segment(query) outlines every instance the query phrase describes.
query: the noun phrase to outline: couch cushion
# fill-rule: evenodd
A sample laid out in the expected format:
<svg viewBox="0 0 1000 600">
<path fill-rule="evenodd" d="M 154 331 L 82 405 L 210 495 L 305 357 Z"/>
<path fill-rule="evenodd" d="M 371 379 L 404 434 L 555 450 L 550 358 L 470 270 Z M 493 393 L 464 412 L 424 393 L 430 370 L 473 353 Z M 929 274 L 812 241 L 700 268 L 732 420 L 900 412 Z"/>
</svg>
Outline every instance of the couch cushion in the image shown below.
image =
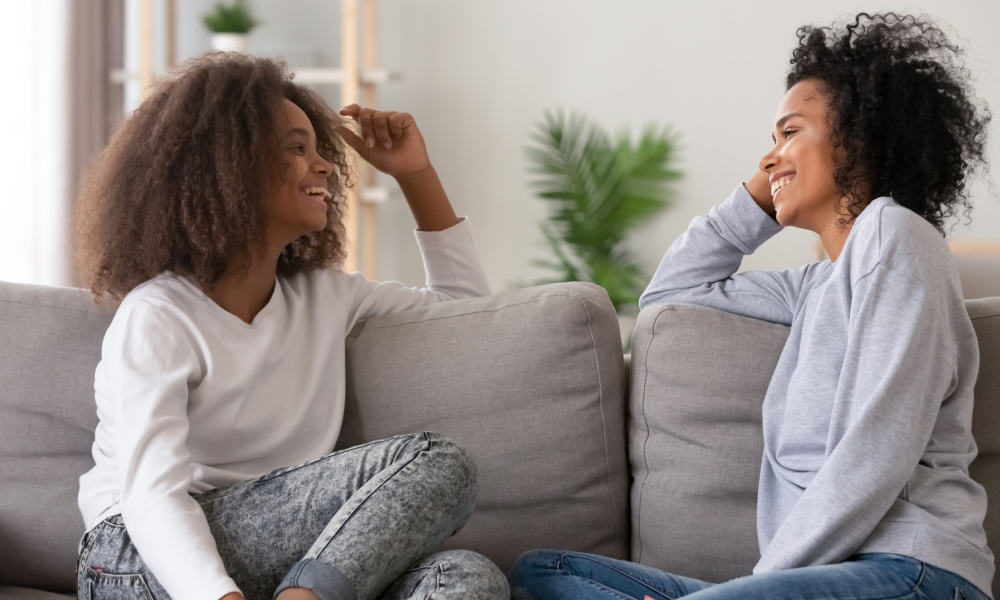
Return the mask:
<svg viewBox="0 0 1000 600">
<path fill-rule="evenodd" d="M 76 599 L 78 594 L 74 593 L 57 593 L 31 588 L 8 586 L 0 585 L 0 600 L 57 600 Z"/>
<path fill-rule="evenodd" d="M 78 477 L 94 465 L 90 453 L 96 419 L 93 397 L 93 373 L 99 358 L 100 344 L 112 314 L 95 306 L 88 291 L 0 283 L 0 468 L 0 490 L 3 500 L 0 516 L 0 548 L 4 549 L 4 560 L 0 561 L 0 584 L 35 587 L 64 592 L 75 591 L 76 550 L 84 525 L 76 504 Z"/>
<path fill-rule="evenodd" d="M 975 390 L 975 404 L 973 420 L 973 433 L 979 449 L 979 455 L 970 467 L 970 474 L 986 488 L 988 499 L 988 510 L 985 523 L 989 544 L 996 558 L 1000 560 L 1000 297 L 965 301 L 979 340 L 980 350 L 980 371 Z M 994 575 L 993 598 L 1000 598 L 1000 575 Z"/>
<path fill-rule="evenodd" d="M 632 560 L 672 572 L 717 583 L 749 572 L 759 557 L 755 526 L 755 499 L 763 444 L 760 426 L 760 406 L 789 328 L 698 306 L 658 305 L 641 311 L 633 335 L 628 434 L 630 464 L 634 480 L 631 491 Z"/>
<path fill-rule="evenodd" d="M 492 297 L 451 302 L 370 320 L 351 333 L 347 348 L 348 375 L 347 412 L 340 445 L 350 445 L 403 432 L 425 430 L 442 432 L 467 448 L 479 466 L 479 499 L 476 512 L 459 534 L 445 542 L 448 548 L 471 548 L 491 557 L 505 571 L 523 550 L 540 547 L 561 547 L 626 558 L 628 551 L 622 350 L 616 317 L 604 289 L 588 284 L 572 283 L 530 288 Z"/>
<path fill-rule="evenodd" d="M 756 492 L 762 449 L 759 409 L 789 328 L 706 308 L 661 304 L 641 311 L 633 337 L 632 382 L 629 404 L 629 448 L 633 482 L 631 501 L 633 560 L 665 570 L 711 581 L 722 581 L 749 573 L 758 559 L 755 516 Z M 992 550 L 1000 551 L 1000 368 L 1000 297 L 965 301 L 980 343 L 981 363 L 977 384 L 973 431 L 980 453 L 970 468 L 971 475 L 986 487 L 989 499 L 986 529 Z M 994 597 L 1000 598 L 1000 581 L 994 580 Z"/>
</svg>

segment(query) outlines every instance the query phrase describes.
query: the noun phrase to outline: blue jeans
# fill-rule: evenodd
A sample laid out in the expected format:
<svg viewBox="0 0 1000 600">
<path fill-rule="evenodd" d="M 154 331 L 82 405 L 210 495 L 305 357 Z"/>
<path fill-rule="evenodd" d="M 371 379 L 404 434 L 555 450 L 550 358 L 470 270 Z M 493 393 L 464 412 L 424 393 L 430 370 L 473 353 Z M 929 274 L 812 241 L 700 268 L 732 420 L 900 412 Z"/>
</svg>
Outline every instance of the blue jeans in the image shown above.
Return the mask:
<svg viewBox="0 0 1000 600">
<path fill-rule="evenodd" d="M 485 557 L 469 551 L 434 552 L 445 537 L 460 529 L 472 512 L 476 494 L 476 469 L 464 450 L 441 436 L 426 433 L 397 436 L 335 452 L 301 465 L 276 470 L 264 476 L 193 496 L 205 513 L 224 565 L 248 600 L 266 600 L 287 587 L 308 587 L 324 600 L 344 600 L 420 598 L 506 600 L 509 587 L 501 571 Z M 170 598 L 135 549 L 120 515 L 111 516 L 86 533 L 82 539 L 78 569 L 78 591 L 80 600 L 107 598 L 162 600 Z"/>
<path fill-rule="evenodd" d="M 642 600 L 647 596 L 655 600 L 671 600 L 682 596 L 692 600 L 910 600 L 988 600 L 987 596 L 960 576 L 909 557 L 891 554 L 861 554 L 839 564 L 808 567 L 743 577 L 719 584 L 670 574 L 651 567 L 590 554 L 552 550 L 535 550 L 522 555 L 512 569 L 510 576 L 513 600 Z"/>
</svg>

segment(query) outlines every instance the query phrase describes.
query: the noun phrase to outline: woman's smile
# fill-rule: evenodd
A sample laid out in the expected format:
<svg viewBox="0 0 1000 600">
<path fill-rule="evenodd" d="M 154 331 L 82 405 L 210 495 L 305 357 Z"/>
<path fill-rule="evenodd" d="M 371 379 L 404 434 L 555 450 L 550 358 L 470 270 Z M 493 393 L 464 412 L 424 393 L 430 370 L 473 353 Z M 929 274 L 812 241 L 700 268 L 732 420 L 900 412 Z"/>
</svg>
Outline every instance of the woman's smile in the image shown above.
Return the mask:
<svg viewBox="0 0 1000 600">
<path fill-rule="evenodd" d="M 770 179 L 771 183 L 771 192 L 772 198 L 776 198 L 779 192 L 783 190 L 795 177 L 796 173 L 795 171 L 783 171 L 783 172 L 771 175 Z"/>
</svg>

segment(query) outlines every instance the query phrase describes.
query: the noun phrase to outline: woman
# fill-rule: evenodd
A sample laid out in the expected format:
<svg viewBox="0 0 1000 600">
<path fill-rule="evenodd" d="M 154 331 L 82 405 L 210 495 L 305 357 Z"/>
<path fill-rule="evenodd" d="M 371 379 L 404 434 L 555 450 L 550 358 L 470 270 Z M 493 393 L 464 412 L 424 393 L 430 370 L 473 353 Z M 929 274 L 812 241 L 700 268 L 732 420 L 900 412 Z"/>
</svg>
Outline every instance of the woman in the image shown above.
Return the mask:
<svg viewBox="0 0 1000 600">
<path fill-rule="evenodd" d="M 484 557 L 464 550 L 427 555 L 466 521 L 475 502 L 475 466 L 462 449 L 436 434 L 403 435 L 332 453 L 344 413 L 344 338 L 355 323 L 369 317 L 449 299 L 488 294 L 467 223 L 455 217 L 411 115 L 350 106 L 340 112 L 360 124 L 360 138 L 313 93 L 293 83 L 281 65 L 268 60 L 231 54 L 211 54 L 192 61 L 157 88 L 114 137 L 92 171 L 80 201 L 84 270 L 97 297 L 123 298 L 105 337 L 94 381 L 99 422 L 93 447 L 95 467 L 80 478 L 79 504 L 87 527 L 80 547 L 78 579 L 80 598 L 292 598 L 353 599 L 382 597 L 505 598 L 507 591 L 502 573 Z M 428 278 L 426 290 L 372 281 L 328 267 L 344 255 L 344 191 L 348 165 L 341 139 L 398 182 L 414 214 Z"/>
<path fill-rule="evenodd" d="M 716 585 L 626 562 L 573 552 L 537 551 L 523 556 L 512 571 L 514 598 L 689 598 L 693 599 L 884 598 L 982 599 L 988 597 L 994 568 L 982 524 L 986 507 L 985 490 L 967 475 L 976 450 L 971 434 L 972 396 L 978 370 L 978 348 L 949 251 L 940 231 L 944 218 L 968 204 L 965 189 L 968 168 L 983 163 L 986 114 L 971 101 L 955 49 L 932 23 L 908 17 L 862 14 L 843 29 L 803 27 L 774 123 L 774 148 L 761 159 L 758 172 L 706 216 L 697 218 L 667 253 L 640 303 L 695 303 L 792 326 L 763 403 L 764 452 L 758 494 L 758 533 L 761 557 L 752 575 Z M 816 231 L 831 260 L 784 272 L 736 272 L 742 259 L 787 225 Z"/>
</svg>

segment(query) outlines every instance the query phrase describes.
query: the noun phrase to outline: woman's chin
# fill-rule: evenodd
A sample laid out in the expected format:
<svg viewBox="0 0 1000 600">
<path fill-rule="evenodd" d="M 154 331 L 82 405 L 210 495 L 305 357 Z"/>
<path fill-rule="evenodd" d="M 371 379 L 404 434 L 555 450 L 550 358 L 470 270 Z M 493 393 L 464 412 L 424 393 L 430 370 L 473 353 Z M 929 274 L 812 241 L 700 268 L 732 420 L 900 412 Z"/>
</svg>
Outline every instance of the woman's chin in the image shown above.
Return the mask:
<svg viewBox="0 0 1000 600">
<path fill-rule="evenodd" d="M 782 210 L 782 207 L 778 205 L 775 205 L 775 219 L 780 225 L 785 226 L 790 225 L 786 221 L 786 212 Z"/>
</svg>

